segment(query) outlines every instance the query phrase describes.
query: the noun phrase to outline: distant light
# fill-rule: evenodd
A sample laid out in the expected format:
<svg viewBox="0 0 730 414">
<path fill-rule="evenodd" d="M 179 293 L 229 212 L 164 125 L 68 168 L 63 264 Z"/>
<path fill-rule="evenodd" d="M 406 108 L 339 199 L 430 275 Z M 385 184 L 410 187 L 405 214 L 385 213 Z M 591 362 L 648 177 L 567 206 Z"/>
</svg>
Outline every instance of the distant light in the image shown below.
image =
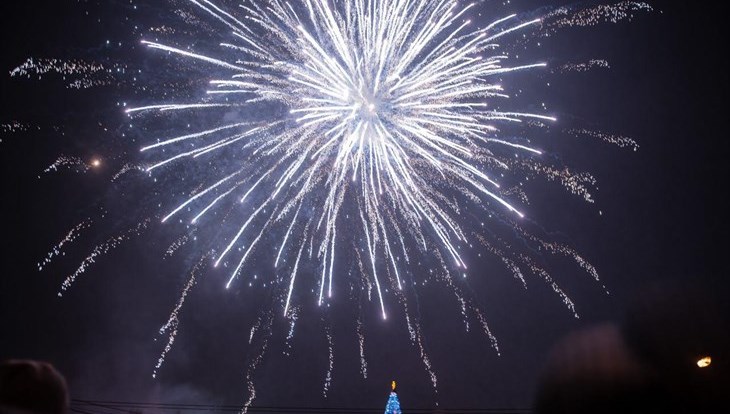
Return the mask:
<svg viewBox="0 0 730 414">
<path fill-rule="evenodd" d="M 698 367 L 703 368 L 707 367 L 711 364 L 712 360 L 710 356 L 706 356 L 699 359 L 698 359 L 697 363 L 696 363 Z"/>
<path fill-rule="evenodd" d="M 91 165 L 94 167 L 99 167 L 101 164 L 101 160 L 99 159 L 94 159 L 91 161 Z"/>
</svg>

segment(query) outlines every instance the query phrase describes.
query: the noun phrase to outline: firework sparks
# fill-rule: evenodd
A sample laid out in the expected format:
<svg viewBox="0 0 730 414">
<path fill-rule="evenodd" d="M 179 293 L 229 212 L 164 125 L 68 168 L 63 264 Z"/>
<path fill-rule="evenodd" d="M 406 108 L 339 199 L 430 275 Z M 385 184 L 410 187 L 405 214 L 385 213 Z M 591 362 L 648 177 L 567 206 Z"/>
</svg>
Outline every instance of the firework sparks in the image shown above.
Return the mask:
<svg viewBox="0 0 730 414">
<path fill-rule="evenodd" d="M 83 231 L 91 227 L 93 222 L 90 218 L 86 218 L 71 229 L 57 245 L 52 248 L 41 261 L 36 264 L 40 272 L 43 268 L 51 263 L 54 257 L 62 255 L 62 249 L 75 240 L 81 235 Z"/>
<path fill-rule="evenodd" d="M 586 72 L 595 68 L 602 68 L 606 69 L 610 68 L 608 61 L 601 59 L 592 59 L 588 61 L 580 63 L 568 63 L 563 65 L 559 67 L 557 71 L 561 73 L 574 72 Z"/>
<path fill-rule="evenodd" d="M 72 156 L 68 156 L 62 155 L 57 158 L 53 163 L 43 170 L 43 173 L 50 173 L 59 171 L 59 169 L 63 168 L 71 170 L 77 172 L 86 172 L 94 167 L 93 160 L 89 164 L 80 157 Z"/>
<path fill-rule="evenodd" d="M 359 348 L 360 366 L 360 372 L 363 378 L 367 380 L 367 361 L 365 357 L 365 347 L 364 345 L 365 341 L 365 337 L 363 331 L 363 326 L 362 322 L 360 318 L 358 318 L 356 327 L 356 331 L 358 339 Z"/>
<path fill-rule="evenodd" d="M 61 291 L 57 292 L 60 298 L 66 290 L 71 286 L 78 276 L 82 274 L 96 261 L 97 257 L 106 254 L 110 251 L 117 248 L 122 243 L 134 237 L 138 236 L 148 228 L 150 223 L 150 219 L 146 219 L 133 227 L 118 235 L 110 238 L 106 241 L 96 246 L 92 251 L 82 262 L 75 271 L 64 280 L 61 287 Z"/>
<path fill-rule="evenodd" d="M 66 88 L 77 89 L 86 89 L 99 86 L 112 85 L 116 80 L 115 76 L 125 74 L 127 69 L 126 65 L 116 64 L 105 65 L 97 62 L 89 62 L 82 60 L 44 59 L 40 59 L 28 58 L 24 63 L 10 71 L 10 77 L 21 77 L 30 78 L 34 76 L 40 79 L 44 76 L 54 74 L 62 76 L 64 81 L 67 81 L 67 77 L 72 78 L 71 82 L 67 84 Z"/>
</svg>

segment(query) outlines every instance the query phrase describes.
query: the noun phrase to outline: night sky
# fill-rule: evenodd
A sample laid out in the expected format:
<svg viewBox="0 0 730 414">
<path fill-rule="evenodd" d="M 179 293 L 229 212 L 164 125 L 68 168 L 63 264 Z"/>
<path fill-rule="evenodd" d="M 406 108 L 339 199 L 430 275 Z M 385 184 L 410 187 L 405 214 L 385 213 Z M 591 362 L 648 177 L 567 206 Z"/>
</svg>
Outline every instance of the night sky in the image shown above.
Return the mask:
<svg viewBox="0 0 730 414">
<path fill-rule="evenodd" d="M 576 319 L 544 282 L 530 277 L 527 291 L 495 258 L 469 256 L 471 286 L 499 343 L 499 356 L 476 324 L 466 333 L 457 300 L 436 285 L 423 287 L 417 300 L 426 344 L 439 384 L 436 394 L 401 316 L 382 322 L 375 302 L 358 310 L 344 295 L 323 312 L 304 294 L 295 336 L 288 345 L 285 339 L 288 326 L 277 308 L 266 354 L 254 376 L 258 405 L 383 407 L 391 379 L 397 379 L 403 408 L 447 407 L 530 408 L 542 367 L 553 344 L 569 332 L 607 321 L 622 323 L 635 302 L 653 288 L 680 289 L 715 304 L 713 318 L 727 314 L 728 270 L 727 101 L 728 91 L 728 59 L 721 5 L 656 2 L 652 13 L 638 12 L 632 21 L 565 30 L 530 52 L 556 67 L 563 63 L 605 58 L 611 68 L 563 74 L 522 74 L 516 77 L 528 91 L 524 102 L 545 102 L 561 123 L 542 138 L 543 147 L 577 170 L 590 171 L 599 181 L 592 205 L 544 180 L 533 180 L 525 186 L 531 202 L 525 211 L 533 223 L 555 240 L 569 244 L 598 269 L 602 281 L 596 282 L 574 265 L 558 262 L 552 273 L 573 300 L 581 319 Z M 250 328 L 269 301 L 264 289 L 224 289 L 226 274 L 204 272 L 185 305 L 177 338 L 156 380 L 151 376 L 167 337 L 157 335 L 198 257 L 182 254 L 163 259 L 165 249 L 175 237 L 159 228 L 125 243 L 96 262 L 61 299 L 57 295 L 61 283 L 95 245 L 130 226 L 122 217 L 130 210 L 154 208 L 143 184 L 127 191 L 109 180 L 138 146 L 119 136 L 127 120 L 118 104 L 142 98 L 126 76 L 115 77 L 109 84 L 76 90 L 57 74 L 46 74 L 42 79 L 10 78 L 9 72 L 29 58 L 81 59 L 148 70 L 165 70 L 164 57 L 139 47 L 138 40 L 148 33 L 141 29 L 175 20 L 168 2 L 64 1 L 31 1 L 2 3 L 1 125 L 22 124 L 21 130 L 0 130 L 2 236 L 0 242 L 0 358 L 33 358 L 51 361 L 67 376 L 74 399 L 241 405 L 247 397 L 245 371 L 255 347 L 248 344 Z M 73 225 L 98 211 L 104 205 L 110 218 L 102 228 L 93 227 L 41 273 L 36 265 Z M 635 139 L 641 147 L 636 151 L 585 138 L 578 139 L 560 132 L 578 125 Z M 62 154 L 89 160 L 100 158 L 103 164 L 82 174 L 66 167 L 48 175 L 42 171 Z M 543 2 L 515 0 L 508 6 L 483 4 L 484 16 L 494 7 L 500 17 L 508 11 L 545 13 Z M 369 377 L 362 379 L 354 321 L 362 314 Z M 334 371 L 327 399 L 321 395 L 329 358 L 325 330 L 331 329 L 334 346 Z"/>
</svg>

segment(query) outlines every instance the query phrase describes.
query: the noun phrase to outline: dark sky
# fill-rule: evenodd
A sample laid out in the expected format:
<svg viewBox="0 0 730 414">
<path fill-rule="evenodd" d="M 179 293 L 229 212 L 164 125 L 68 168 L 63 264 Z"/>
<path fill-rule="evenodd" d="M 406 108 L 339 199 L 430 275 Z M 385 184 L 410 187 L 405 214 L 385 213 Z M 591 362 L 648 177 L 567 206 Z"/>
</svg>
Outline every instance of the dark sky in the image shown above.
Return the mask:
<svg viewBox="0 0 730 414">
<path fill-rule="evenodd" d="M 499 357 L 477 328 L 465 333 L 457 301 L 439 288 L 424 288 L 418 302 L 428 350 L 440 384 L 435 395 L 416 348 L 410 344 L 403 317 L 380 322 L 376 306 L 359 310 L 346 300 L 334 302 L 328 314 L 303 307 L 289 356 L 284 356 L 287 325 L 277 314 L 266 357 L 254 375 L 259 405 L 384 407 L 390 378 L 398 378 L 403 407 L 432 407 L 437 400 L 442 407 L 530 407 L 540 370 L 551 346 L 568 332 L 606 321 L 621 322 L 634 302 L 651 286 L 679 286 L 723 305 L 728 289 L 727 233 L 728 187 L 726 183 L 728 67 L 721 5 L 653 2 L 654 13 L 638 13 L 634 21 L 570 30 L 536 50 L 554 63 L 601 57 L 610 63 L 611 69 L 538 78 L 553 83 L 540 97 L 569 125 L 590 125 L 595 129 L 631 137 L 641 145 L 637 153 L 596 141 L 581 141 L 551 132 L 552 148 L 569 165 L 592 172 L 599 182 L 595 205 L 587 205 L 553 185 L 531 184 L 528 215 L 558 240 L 570 243 L 597 268 L 603 280 L 598 284 L 574 266 L 556 265 L 555 275 L 574 301 L 581 318 L 575 320 L 549 288 L 533 277 L 527 290 L 495 261 L 475 259 L 471 271 L 474 289 L 501 348 Z M 37 272 L 36 262 L 80 219 L 97 212 L 113 196 L 112 217 L 134 203 L 137 191 L 110 196 L 119 189 L 109 184 L 113 168 L 79 174 L 66 170 L 56 174 L 40 173 L 61 154 L 90 158 L 99 156 L 118 166 L 124 154 L 110 155 L 108 148 L 119 148 L 122 116 L 116 102 L 134 100 L 126 87 L 98 87 L 80 91 L 67 89 L 63 81 L 52 74 L 40 81 L 10 78 L 7 73 L 29 57 L 86 58 L 153 69 L 156 62 L 135 44 L 140 34 L 130 28 L 158 23 L 163 6 L 132 8 L 126 2 L 62 1 L 31 1 L 2 3 L 1 124 L 17 121 L 30 126 L 28 131 L 2 133 L 0 145 L 2 235 L 0 242 L 0 358 L 36 358 L 53 362 L 69 377 L 72 397 L 105 400 L 241 404 L 246 398 L 245 368 L 254 351 L 248 344 L 248 331 L 268 299 L 243 289 L 223 291 L 220 274 L 204 274 L 185 307 L 178 338 L 157 380 L 150 377 L 165 340 L 156 333 L 173 307 L 193 260 L 182 255 L 161 259 L 170 239 L 151 231 L 104 256 L 62 299 L 56 296 L 61 282 L 95 244 L 125 228 L 121 219 L 71 247 L 48 271 Z M 354 321 L 361 311 L 365 325 L 369 378 L 361 378 Z M 334 343 L 334 372 L 328 399 L 321 397 L 329 352 L 323 326 L 330 324 Z M 509 9 L 527 13 L 545 6 L 539 1 L 514 1 Z"/>
</svg>

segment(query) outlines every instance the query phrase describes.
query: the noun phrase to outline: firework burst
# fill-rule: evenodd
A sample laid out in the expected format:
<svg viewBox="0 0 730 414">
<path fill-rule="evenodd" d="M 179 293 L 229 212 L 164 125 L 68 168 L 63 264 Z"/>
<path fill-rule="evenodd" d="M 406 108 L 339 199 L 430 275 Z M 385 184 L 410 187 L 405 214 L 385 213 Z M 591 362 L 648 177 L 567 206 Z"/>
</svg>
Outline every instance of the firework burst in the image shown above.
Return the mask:
<svg viewBox="0 0 730 414">
<path fill-rule="evenodd" d="M 233 283 L 270 227 L 285 226 L 273 266 L 283 272 L 282 255 L 292 256 L 284 313 L 288 311 L 299 267 L 306 245 L 321 268 L 318 303 L 332 296 L 336 277 L 334 265 L 344 233 L 362 238 L 384 320 L 387 316 L 381 267 L 387 267 L 398 289 L 403 288 L 398 261 L 408 261 L 407 244 L 414 239 L 424 252 L 436 246 L 455 268 L 467 268 L 458 246 L 468 240 L 447 193 L 455 189 L 477 197 L 486 208 L 495 205 L 520 217 L 522 213 L 500 194 L 500 185 L 486 166 L 504 164 L 492 149 L 503 146 L 539 156 L 540 150 L 498 137 L 497 123 L 533 118 L 551 121 L 555 118 L 544 114 L 498 111 L 493 101 L 508 97 L 497 78 L 508 72 L 543 67 L 544 63 L 509 65 L 497 42 L 501 37 L 541 21 L 517 22 L 512 14 L 478 30 L 464 17 L 473 6 L 459 7 L 456 1 L 429 2 L 398 0 L 331 2 L 315 0 L 295 5 L 278 1 L 242 5 L 246 17 L 239 19 L 209 1 L 191 1 L 232 31 L 231 43 L 221 43 L 220 57 L 144 40 L 147 47 L 166 51 L 229 71 L 229 76 L 210 80 L 210 87 L 203 102 L 157 104 L 127 109 L 129 115 L 152 111 L 176 111 L 241 106 L 265 113 L 270 107 L 285 107 L 284 115 L 275 119 L 224 124 L 203 131 L 165 139 L 141 149 L 166 155 L 146 169 L 150 173 L 174 163 L 204 161 L 234 147 L 241 163 L 167 213 L 161 221 L 189 212 L 191 224 L 206 223 L 207 215 L 227 199 L 236 199 L 250 214 L 215 256 L 215 266 L 232 259 L 234 263 L 227 286 Z M 253 202 L 252 192 L 264 192 L 269 196 Z"/>
<path fill-rule="evenodd" d="M 648 8 L 644 3 L 625 2 L 575 11 L 560 8 L 547 15 L 551 22 L 508 15 L 480 27 L 469 20 L 479 6 L 449 0 L 307 0 L 292 2 L 277 0 L 245 2 L 232 9 L 210 0 L 187 0 L 201 19 L 185 11 L 185 22 L 218 38 L 218 47 L 185 46 L 173 27 L 149 32 L 158 38 L 141 40 L 145 48 L 171 55 L 165 58 L 206 72 L 207 88 L 194 90 L 187 99 L 146 102 L 126 110 L 132 124 L 163 119 L 194 120 L 199 129 L 176 128 L 158 139 L 146 130 L 140 163 L 127 162 L 111 181 L 133 171 L 143 171 L 168 185 L 158 192 L 160 211 L 97 246 L 62 284 L 60 295 L 100 256 L 147 230 L 156 220 L 166 227 L 183 222 L 187 231 L 168 247 L 163 257 L 172 257 L 190 240 L 207 239 L 205 251 L 198 259 L 169 318 L 159 332 L 168 339 L 153 372 L 156 376 L 173 344 L 183 303 L 209 262 L 227 272 L 225 287 L 248 282 L 246 272 L 253 261 L 266 261 L 271 272 L 262 276 L 275 292 L 275 307 L 264 310 L 251 330 L 249 344 L 257 344 L 247 375 L 250 404 L 256 396 L 252 378 L 267 349 L 276 312 L 290 323 L 287 347 L 309 291 L 312 304 L 325 305 L 339 289 L 362 289 L 387 320 L 390 305 L 402 308 L 412 343 L 417 349 L 435 389 L 437 381 L 417 316 L 404 290 L 430 277 L 444 283 L 457 298 L 467 331 L 472 319 L 485 334 L 498 354 L 500 349 L 482 311 L 464 294 L 460 281 L 466 276 L 467 262 L 464 251 L 478 245 L 480 251 L 496 256 L 525 288 L 529 274 L 549 285 L 576 318 L 576 305 L 558 285 L 534 252 L 568 257 L 597 281 L 598 271 L 570 247 L 541 239 L 524 229 L 522 209 L 529 197 L 518 183 L 537 175 L 562 184 L 568 191 L 593 203 L 590 191 L 596 180 L 589 174 L 551 165 L 531 141 L 500 132 L 514 125 L 545 126 L 557 121 L 551 114 L 510 108 L 509 99 L 518 88 L 508 86 L 510 72 L 543 70 L 544 61 L 521 61 L 501 43 L 549 35 L 564 27 L 592 25 L 609 15 Z M 114 83 L 113 72 L 95 64 L 31 60 L 10 74 L 16 76 L 52 72 L 80 76 L 89 87 Z M 40 269 L 95 221 L 87 219 L 76 226 L 38 265 Z M 88 163 L 80 158 L 60 157 L 46 172 L 65 167 L 86 171 L 102 165 L 98 158 Z M 638 147 L 631 138 L 585 130 L 570 130 L 568 134 L 595 137 L 620 146 Z M 510 228 L 526 249 L 516 248 L 489 228 L 484 216 Z M 367 377 L 364 325 L 359 316 L 356 327 L 362 377 Z M 609 65 L 605 60 L 566 65 L 559 72 L 576 72 Z M 332 380 L 334 340 L 328 324 L 329 364 L 323 392 L 326 396 Z M 423 279 L 412 274 L 416 266 L 429 270 Z M 182 96 L 176 90 L 165 96 Z"/>
</svg>

